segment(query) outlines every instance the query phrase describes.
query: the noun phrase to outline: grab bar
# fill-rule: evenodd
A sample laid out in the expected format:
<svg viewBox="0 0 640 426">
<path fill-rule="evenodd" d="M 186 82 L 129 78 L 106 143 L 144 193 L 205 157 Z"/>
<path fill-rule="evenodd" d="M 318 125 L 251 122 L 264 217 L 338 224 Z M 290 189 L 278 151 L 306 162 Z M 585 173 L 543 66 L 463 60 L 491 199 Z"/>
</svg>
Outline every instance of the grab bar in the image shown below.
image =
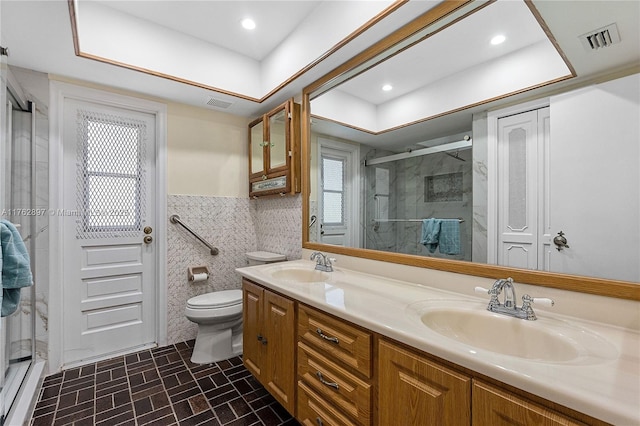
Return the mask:
<svg viewBox="0 0 640 426">
<path fill-rule="evenodd" d="M 198 234 L 180 220 L 180 217 L 174 213 L 169 219 L 171 223 L 180 225 L 197 239 L 210 249 L 211 255 L 217 255 L 220 251 L 215 247 L 213 246 L 205 240 Z"/>
</svg>

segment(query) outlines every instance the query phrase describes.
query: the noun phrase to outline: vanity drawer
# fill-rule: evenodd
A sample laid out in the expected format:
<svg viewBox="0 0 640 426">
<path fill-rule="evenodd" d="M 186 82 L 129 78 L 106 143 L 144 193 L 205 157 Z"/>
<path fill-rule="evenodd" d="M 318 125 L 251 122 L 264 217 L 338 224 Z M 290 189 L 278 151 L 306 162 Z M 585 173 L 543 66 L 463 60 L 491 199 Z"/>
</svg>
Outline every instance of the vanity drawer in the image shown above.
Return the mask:
<svg viewBox="0 0 640 426">
<path fill-rule="evenodd" d="M 371 385 L 358 378 L 343 368 L 332 362 L 302 342 L 298 342 L 298 373 L 303 382 L 311 388 L 323 398 L 355 419 L 362 425 L 371 425 Z"/>
<path fill-rule="evenodd" d="M 371 377 L 371 334 L 344 322 L 336 320 L 314 309 L 298 304 L 298 332 L 300 339 L 320 349 L 321 352 L 346 364 L 367 377 Z"/>
<path fill-rule="evenodd" d="M 357 424 L 334 408 L 333 406 L 317 394 L 300 380 L 298 383 L 298 394 L 297 417 L 301 424 L 305 426 L 358 426 Z"/>
</svg>

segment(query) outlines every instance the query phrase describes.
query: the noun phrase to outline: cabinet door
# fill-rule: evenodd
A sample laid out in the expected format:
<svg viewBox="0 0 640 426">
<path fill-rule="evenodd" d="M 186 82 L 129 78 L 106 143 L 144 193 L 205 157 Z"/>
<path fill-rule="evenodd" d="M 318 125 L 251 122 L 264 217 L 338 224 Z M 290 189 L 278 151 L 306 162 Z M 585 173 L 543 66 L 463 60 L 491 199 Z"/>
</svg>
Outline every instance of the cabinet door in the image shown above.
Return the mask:
<svg viewBox="0 0 640 426">
<path fill-rule="evenodd" d="M 264 336 L 262 328 L 262 312 L 263 306 L 264 290 L 260 287 L 243 280 L 243 362 L 247 369 L 257 378 L 262 382 L 263 378 L 262 367 L 264 363 L 264 353 L 266 349 L 264 343 Z"/>
<path fill-rule="evenodd" d="M 395 425 L 401 418 L 403 425 L 425 426 L 430 425 L 469 425 L 471 413 L 471 379 L 458 373 L 390 343 L 381 340 L 379 346 L 379 391 L 378 408 L 380 425 Z"/>
<path fill-rule="evenodd" d="M 287 169 L 289 156 L 289 127 L 288 108 L 282 107 L 282 108 L 268 115 L 268 168 L 267 172 L 268 174 Z"/>
<path fill-rule="evenodd" d="M 265 129 L 263 120 L 261 119 L 255 121 L 249 125 L 249 156 L 250 178 L 261 178 L 266 175 L 265 164 L 265 154 L 266 150 L 265 137 Z"/>
<path fill-rule="evenodd" d="M 264 317 L 263 323 L 267 340 L 266 347 L 266 360 L 263 373 L 264 383 L 267 389 L 290 413 L 294 413 L 295 403 L 295 377 L 296 373 L 295 354 L 295 305 L 293 301 L 265 290 L 264 295 Z"/>
<path fill-rule="evenodd" d="M 474 380 L 472 406 L 473 404 L 473 424 L 498 426 L 503 425 L 559 426 L 564 425 L 571 426 L 584 424 L 575 421 L 561 414 L 510 394 L 493 386 Z"/>
</svg>

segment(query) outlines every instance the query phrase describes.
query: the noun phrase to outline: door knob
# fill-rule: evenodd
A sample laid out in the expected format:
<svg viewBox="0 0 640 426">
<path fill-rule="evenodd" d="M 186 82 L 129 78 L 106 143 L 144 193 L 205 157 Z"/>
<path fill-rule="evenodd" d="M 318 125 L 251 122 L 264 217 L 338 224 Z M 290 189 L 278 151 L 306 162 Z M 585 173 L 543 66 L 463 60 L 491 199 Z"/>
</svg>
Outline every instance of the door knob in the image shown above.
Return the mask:
<svg viewBox="0 0 640 426">
<path fill-rule="evenodd" d="M 143 238 L 143 242 L 146 244 L 150 244 L 153 240 L 153 237 L 149 235 L 147 235 Z"/>
<path fill-rule="evenodd" d="M 144 234 L 151 234 L 153 230 L 152 227 L 148 226 L 145 226 L 143 230 Z"/>
<path fill-rule="evenodd" d="M 570 248 L 568 244 L 567 245 L 567 240 L 564 235 L 563 231 L 560 231 L 557 236 L 554 237 L 553 242 L 556 246 L 557 250 L 560 251 L 564 249 L 562 248 Z"/>
</svg>

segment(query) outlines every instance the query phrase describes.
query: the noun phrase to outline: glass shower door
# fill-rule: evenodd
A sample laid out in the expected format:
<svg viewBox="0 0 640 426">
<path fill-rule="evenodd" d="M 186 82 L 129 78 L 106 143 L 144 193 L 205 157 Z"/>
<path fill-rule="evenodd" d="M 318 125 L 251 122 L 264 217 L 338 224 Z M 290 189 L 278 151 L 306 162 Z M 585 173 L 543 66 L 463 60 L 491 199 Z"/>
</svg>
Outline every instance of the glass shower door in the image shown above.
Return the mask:
<svg viewBox="0 0 640 426">
<path fill-rule="evenodd" d="M 15 224 L 23 239 L 31 258 L 32 271 L 35 259 L 35 245 L 31 238 L 35 230 L 35 222 L 32 208 L 35 197 L 34 177 L 35 165 L 33 155 L 35 155 L 33 133 L 34 125 L 32 113 L 21 110 L 20 103 L 7 91 L 8 71 L 6 56 L 0 54 L 0 72 L 1 76 L 0 97 L 0 217 Z M 30 372 L 34 360 L 35 312 L 33 308 L 35 300 L 34 286 L 21 289 L 20 302 L 15 312 L 0 319 L 0 388 L 0 425 L 5 424 L 5 419 L 17 400 L 21 386 Z"/>
<path fill-rule="evenodd" d="M 3 154 L 7 155 L 3 162 L 2 180 L 7 183 L 1 209 L 2 217 L 16 225 L 24 241 L 33 263 L 34 249 L 30 241 L 34 231 L 31 209 L 32 201 L 32 114 L 14 108 L 8 95 L 5 115 L 7 122 L 6 128 L 9 134 L 5 135 L 5 146 Z M 33 335 L 34 312 L 32 308 L 33 296 L 33 286 L 21 289 L 20 303 L 16 311 L 0 320 L 2 330 L 3 362 L 4 382 L 2 392 L 4 407 L 3 418 L 8 414 L 32 363 L 34 346 Z"/>
</svg>

